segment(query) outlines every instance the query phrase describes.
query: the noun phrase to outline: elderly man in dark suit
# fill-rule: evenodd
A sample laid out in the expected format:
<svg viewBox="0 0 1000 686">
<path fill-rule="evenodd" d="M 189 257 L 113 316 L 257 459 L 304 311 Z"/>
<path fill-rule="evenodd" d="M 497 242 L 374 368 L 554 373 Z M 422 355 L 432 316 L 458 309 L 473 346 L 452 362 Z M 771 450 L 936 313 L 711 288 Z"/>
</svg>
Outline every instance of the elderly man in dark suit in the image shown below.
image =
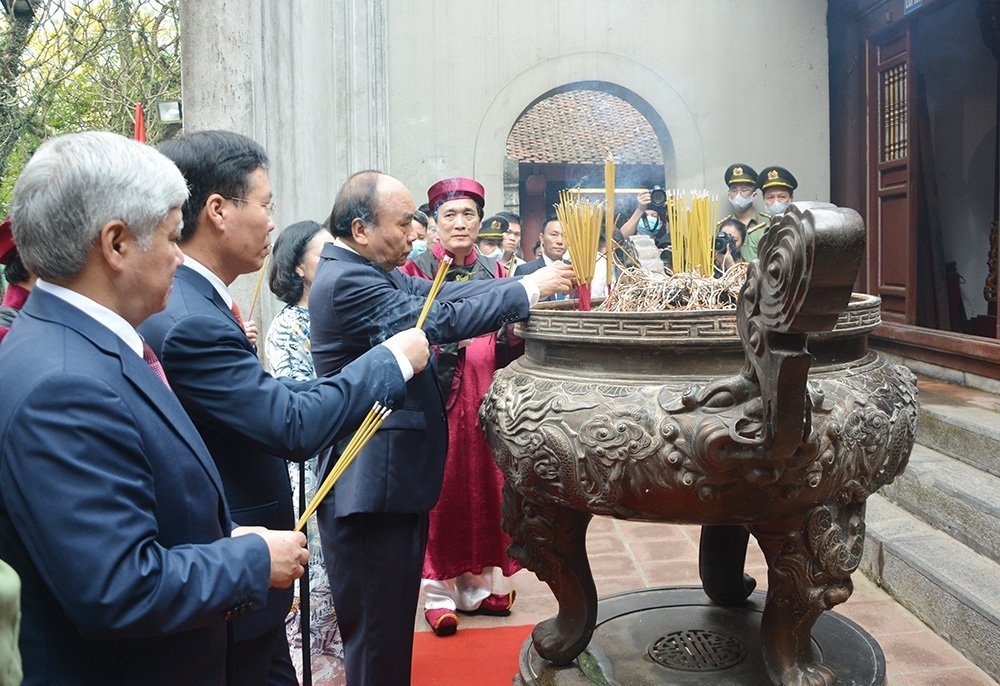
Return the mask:
<svg viewBox="0 0 1000 686">
<path fill-rule="evenodd" d="M 423 332 L 412 328 L 376 347 L 334 377 L 305 382 L 274 378 L 263 370 L 231 307 L 232 300 L 227 288 L 238 275 L 258 271 L 268 253 L 273 203 L 264 150 L 249 138 L 229 131 L 191 133 L 160 145 L 160 150 L 178 166 L 192 191 L 184 210 L 184 227 L 180 242 L 185 262 L 177 271 L 167 309 L 149 319 L 140 329 L 160 357 L 173 388 L 204 439 L 221 474 L 234 519 L 241 524 L 288 527 L 293 525 L 292 495 L 285 460 L 304 461 L 356 428 L 376 401 L 393 408 L 402 405 L 407 380 L 426 365 L 429 345 Z M 272 593 L 265 610 L 235 623 L 234 662 L 238 685 L 297 684 L 283 624 L 292 602 L 290 591 Z"/>
<path fill-rule="evenodd" d="M 302 533 L 233 529 L 218 472 L 203 442 L 134 327 L 164 306 L 181 256 L 176 244 L 187 187 L 175 165 L 153 149 L 113 134 L 91 132 L 58 137 L 39 147 L 14 187 L 13 231 L 23 259 L 40 278 L 0 352 L 0 555 L 18 571 L 23 582 L 21 647 L 26 684 L 221 684 L 226 676 L 227 618 L 264 603 L 269 587 L 288 588 L 309 559 Z"/>
<path fill-rule="evenodd" d="M 347 681 L 352 686 L 401 686 L 409 684 L 413 629 L 427 532 L 428 512 L 437 500 L 441 487 L 448 436 L 443 402 L 433 364 L 408 382 L 405 406 L 393 413 L 348 469 L 319 510 L 320 530 L 344 643 Z M 310 297 L 312 350 L 318 374 L 335 374 L 391 334 L 415 323 L 432 282 L 406 275 L 395 269 L 405 262 L 416 233 L 413 225 L 414 201 L 406 187 L 396 179 L 373 170 L 353 174 L 339 191 L 328 223 L 336 240 L 323 249 Z M 498 330 L 506 324 L 526 318 L 531 304 L 541 297 L 572 288 L 572 269 L 567 265 L 546 268 L 525 279 L 500 279 L 445 283 L 431 309 L 425 327 L 431 343 L 452 342 Z M 435 196 L 436 205 L 468 192 L 458 185 Z"/>
</svg>

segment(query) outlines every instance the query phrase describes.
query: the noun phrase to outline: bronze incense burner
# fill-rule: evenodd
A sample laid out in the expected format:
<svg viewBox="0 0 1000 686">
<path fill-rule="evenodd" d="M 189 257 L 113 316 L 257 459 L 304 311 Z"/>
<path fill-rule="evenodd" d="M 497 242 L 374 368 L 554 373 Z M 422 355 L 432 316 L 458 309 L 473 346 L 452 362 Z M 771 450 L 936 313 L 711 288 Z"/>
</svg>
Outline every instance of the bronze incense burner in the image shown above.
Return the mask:
<svg viewBox="0 0 1000 686">
<path fill-rule="evenodd" d="M 594 514 L 624 519 L 746 528 L 758 541 L 768 563 L 768 590 L 760 623 L 760 647 L 768 676 L 774 684 L 834 684 L 835 669 L 818 658 L 811 646 L 812 627 L 823 612 L 848 599 L 863 549 L 865 500 L 904 469 L 913 444 L 918 405 L 915 378 L 907 368 L 889 364 L 867 348 L 867 336 L 880 322 L 878 298 L 851 293 L 864 248 L 865 228 L 857 212 L 827 204 L 799 202 L 768 230 L 735 310 L 655 313 L 576 312 L 553 303 L 539 306 L 521 329 L 527 353 L 497 374 L 480 410 L 480 419 L 505 481 L 503 526 L 514 538 L 510 553 L 549 585 L 559 604 L 558 615 L 535 626 L 531 639 L 538 655 L 557 665 L 571 664 L 588 645 L 595 630 L 598 601 L 585 547 L 587 525 Z"/>
</svg>

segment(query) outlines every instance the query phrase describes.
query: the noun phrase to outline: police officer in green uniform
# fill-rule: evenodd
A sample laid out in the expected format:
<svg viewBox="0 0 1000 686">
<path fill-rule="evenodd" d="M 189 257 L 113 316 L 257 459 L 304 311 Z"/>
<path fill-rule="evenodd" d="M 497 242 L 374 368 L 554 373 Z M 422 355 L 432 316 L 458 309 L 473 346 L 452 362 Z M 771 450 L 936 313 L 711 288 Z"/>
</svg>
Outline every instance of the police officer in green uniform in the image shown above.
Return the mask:
<svg viewBox="0 0 1000 686">
<path fill-rule="evenodd" d="M 504 235 L 509 228 L 508 220 L 500 216 L 492 216 L 482 222 L 476 241 L 476 247 L 481 255 L 500 261 L 504 255 L 503 246 Z"/>
<path fill-rule="evenodd" d="M 728 194 L 729 203 L 733 211 L 717 223 L 717 230 L 722 223 L 731 218 L 737 219 L 747 227 L 747 239 L 755 229 L 758 234 L 762 234 L 770 219 L 766 213 L 754 211 L 754 198 L 757 188 L 757 172 L 747 164 L 737 162 L 727 168 L 724 175 L 724 179 L 729 189 Z M 747 241 L 744 241 L 744 247 L 740 249 L 744 259 L 748 261 L 756 258 L 755 242 L 752 249 L 748 249 Z"/>
<path fill-rule="evenodd" d="M 773 218 L 779 216 L 784 213 L 793 200 L 793 193 L 797 186 L 797 180 L 787 169 L 777 166 L 769 166 L 762 170 L 757 179 L 757 184 L 763 196 L 766 216 Z M 749 227 L 743 255 L 747 255 L 747 246 L 756 259 L 759 243 L 765 232 L 767 224 L 753 232 Z"/>
</svg>

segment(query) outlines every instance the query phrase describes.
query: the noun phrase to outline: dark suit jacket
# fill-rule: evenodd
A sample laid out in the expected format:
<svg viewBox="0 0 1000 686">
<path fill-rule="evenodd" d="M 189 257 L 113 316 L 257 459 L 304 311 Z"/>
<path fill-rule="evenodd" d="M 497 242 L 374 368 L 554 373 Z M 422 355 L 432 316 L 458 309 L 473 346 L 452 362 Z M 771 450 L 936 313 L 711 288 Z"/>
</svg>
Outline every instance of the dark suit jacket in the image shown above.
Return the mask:
<svg viewBox="0 0 1000 686">
<path fill-rule="evenodd" d="M 408 382 L 405 406 L 393 412 L 340 479 L 323 507 L 333 506 L 337 517 L 359 512 L 423 513 L 435 505 L 440 492 L 448 437 L 443 400 L 436 379 L 436 370 L 433 364 Z M 323 250 L 310 296 L 312 351 L 318 374 L 335 373 L 381 340 L 415 324 L 431 285 L 429 280 L 407 276 L 399 271 L 385 272 L 355 253 L 328 243 Z M 432 343 L 452 342 L 490 332 L 528 316 L 529 304 L 523 287 L 512 279 L 444 283 L 423 327 Z"/>
<path fill-rule="evenodd" d="M 233 314 L 208 280 L 184 265 L 178 269 L 167 308 L 146 321 L 139 330 L 158 354 L 171 384 L 208 447 L 222 477 L 233 518 L 239 525 L 260 525 L 276 529 L 291 529 L 294 525 L 291 490 L 284 459 L 304 461 L 357 428 L 376 400 L 393 408 L 401 405 L 406 392 L 402 377 L 391 351 L 381 345 L 333 378 L 302 382 L 274 378 L 265 372 Z M 272 590 L 266 611 L 246 615 L 235 623 L 236 640 L 257 636 L 283 622 L 291 604 L 292 589 Z"/>
<path fill-rule="evenodd" d="M 35 289 L 0 352 L 0 555 L 19 572 L 23 584 L 21 642 L 26 684 L 219 684 L 224 676 L 226 641 L 225 614 L 232 608 L 265 601 L 270 564 L 266 543 L 257 536 L 228 537 L 232 526 L 220 479 L 206 447 L 178 401 L 143 360 L 109 329 L 50 293 Z"/>
<path fill-rule="evenodd" d="M 519 276 L 527 275 L 535 272 L 545 267 L 546 265 L 543 256 L 526 263 L 516 266 L 514 271 L 514 275 Z"/>
</svg>

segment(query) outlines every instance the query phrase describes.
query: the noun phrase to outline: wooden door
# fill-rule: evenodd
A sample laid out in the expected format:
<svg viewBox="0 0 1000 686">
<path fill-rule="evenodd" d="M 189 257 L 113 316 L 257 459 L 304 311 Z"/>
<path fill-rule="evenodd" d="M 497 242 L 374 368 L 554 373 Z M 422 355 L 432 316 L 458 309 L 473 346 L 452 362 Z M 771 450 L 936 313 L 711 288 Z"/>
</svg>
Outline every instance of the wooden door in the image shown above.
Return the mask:
<svg viewBox="0 0 1000 686">
<path fill-rule="evenodd" d="M 908 27 L 904 27 L 889 34 L 869 39 L 867 43 L 869 167 L 868 217 L 870 226 L 869 277 L 873 292 L 882 298 L 883 321 L 905 324 L 915 324 L 917 303 L 917 263 L 915 195 L 913 191 L 916 175 L 914 116 L 914 71 L 912 67 Z"/>
</svg>

